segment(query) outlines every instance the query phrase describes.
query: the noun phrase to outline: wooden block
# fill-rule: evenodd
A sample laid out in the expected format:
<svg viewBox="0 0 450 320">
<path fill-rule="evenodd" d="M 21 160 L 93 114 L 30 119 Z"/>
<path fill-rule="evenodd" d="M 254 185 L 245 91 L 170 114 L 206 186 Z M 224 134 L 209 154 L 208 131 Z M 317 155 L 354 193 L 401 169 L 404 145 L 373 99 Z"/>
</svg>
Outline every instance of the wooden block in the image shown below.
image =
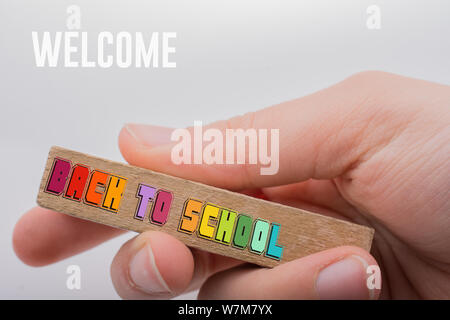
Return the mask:
<svg viewBox="0 0 450 320">
<path fill-rule="evenodd" d="M 40 206 L 77 217 L 119 228 L 139 232 L 154 230 L 166 232 L 177 238 L 189 246 L 263 266 L 270 267 L 323 250 L 343 245 L 354 245 L 370 250 L 374 229 L 278 204 L 140 168 L 103 159 L 58 147 L 52 147 L 49 153 L 37 200 Z"/>
</svg>

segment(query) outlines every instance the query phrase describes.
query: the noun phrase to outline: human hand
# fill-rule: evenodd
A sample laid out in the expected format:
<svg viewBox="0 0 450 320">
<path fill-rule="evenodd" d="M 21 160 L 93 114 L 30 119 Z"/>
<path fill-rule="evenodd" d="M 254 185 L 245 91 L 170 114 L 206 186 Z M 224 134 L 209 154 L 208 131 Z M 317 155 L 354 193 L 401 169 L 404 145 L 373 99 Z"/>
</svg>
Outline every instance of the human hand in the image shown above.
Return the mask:
<svg viewBox="0 0 450 320">
<path fill-rule="evenodd" d="M 365 72 L 353 76 L 331 87 L 311 95 L 256 112 L 212 124 L 216 128 L 249 128 L 280 129 L 280 151 L 279 172 L 275 175 L 259 175 L 259 166 L 239 165 L 174 165 L 171 160 L 171 149 L 175 143 L 169 140 L 172 129 L 142 125 L 128 125 L 120 132 L 119 143 L 123 155 L 130 164 L 232 190 L 265 197 L 269 200 L 370 226 L 376 230 L 371 254 L 357 247 L 338 247 L 287 262 L 272 269 L 261 268 L 232 259 L 189 248 L 175 238 L 160 232 L 144 232 L 123 245 L 112 262 L 111 275 L 116 291 L 124 298 L 169 298 L 199 287 L 199 298 L 228 299 L 250 299 L 379 298 L 450 298 L 450 179 L 450 87 L 380 72 Z M 51 263 L 83 251 L 119 234 L 119 230 L 35 207 L 20 219 L 14 231 L 13 243 L 16 253 L 25 263 L 37 266 Z M 377 264 L 377 260 L 383 275 L 383 290 L 369 290 L 366 285 L 366 266 Z"/>
</svg>

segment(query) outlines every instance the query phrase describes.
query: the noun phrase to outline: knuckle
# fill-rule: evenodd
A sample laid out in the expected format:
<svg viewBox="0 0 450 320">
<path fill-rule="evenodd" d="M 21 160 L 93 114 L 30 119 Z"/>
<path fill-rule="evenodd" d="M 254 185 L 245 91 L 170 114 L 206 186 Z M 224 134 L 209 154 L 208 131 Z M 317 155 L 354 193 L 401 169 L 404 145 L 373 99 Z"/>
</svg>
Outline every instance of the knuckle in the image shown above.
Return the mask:
<svg viewBox="0 0 450 320">
<path fill-rule="evenodd" d="M 385 79 L 393 75 L 390 75 L 392 74 L 383 71 L 373 70 L 366 70 L 364 71 L 358 72 L 352 75 L 345 80 L 347 81 L 356 83 L 360 83 L 363 81 L 368 81 L 370 82 L 382 79 Z"/>
</svg>

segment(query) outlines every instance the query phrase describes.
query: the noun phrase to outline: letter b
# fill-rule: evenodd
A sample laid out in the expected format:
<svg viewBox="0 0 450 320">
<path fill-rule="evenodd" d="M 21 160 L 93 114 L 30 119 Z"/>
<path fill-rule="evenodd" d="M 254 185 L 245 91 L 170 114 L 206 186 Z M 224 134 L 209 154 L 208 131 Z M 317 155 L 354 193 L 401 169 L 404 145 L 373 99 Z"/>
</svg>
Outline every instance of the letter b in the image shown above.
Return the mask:
<svg viewBox="0 0 450 320">
<path fill-rule="evenodd" d="M 70 161 L 57 158 L 55 158 L 52 170 L 45 191 L 54 194 L 59 195 L 63 192 L 71 167 Z"/>
</svg>

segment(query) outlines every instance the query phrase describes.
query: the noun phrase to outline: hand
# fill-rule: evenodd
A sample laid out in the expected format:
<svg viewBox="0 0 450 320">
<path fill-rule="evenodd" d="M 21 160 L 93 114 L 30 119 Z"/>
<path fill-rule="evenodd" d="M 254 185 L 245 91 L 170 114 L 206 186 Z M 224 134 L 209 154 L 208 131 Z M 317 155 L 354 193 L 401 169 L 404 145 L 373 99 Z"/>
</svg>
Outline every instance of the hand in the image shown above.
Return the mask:
<svg viewBox="0 0 450 320">
<path fill-rule="evenodd" d="M 111 276 L 117 292 L 124 298 L 169 298 L 199 287 L 199 298 L 301 299 L 332 298 L 450 298 L 450 87 L 380 72 L 365 72 L 353 76 L 334 86 L 303 98 L 210 125 L 223 130 L 227 128 L 280 128 L 280 153 L 279 172 L 275 175 L 260 175 L 258 165 L 173 165 L 170 155 L 173 144 L 170 140 L 171 129 L 144 125 L 128 125 L 120 132 L 119 145 L 125 159 L 131 164 L 220 187 L 253 195 L 262 194 L 269 200 L 306 209 L 373 227 L 376 231 L 371 255 L 358 247 L 338 247 L 285 263 L 272 269 L 261 268 L 228 258 L 189 248 L 175 238 L 160 232 L 145 232 L 124 244 L 115 257 L 111 267 Z M 37 266 L 51 263 L 88 249 L 120 233 L 115 229 L 35 207 L 24 215 L 16 225 L 13 242 L 16 253 L 25 263 Z M 377 264 L 377 260 L 383 275 L 383 290 L 369 290 L 366 285 L 366 266 Z"/>
</svg>

